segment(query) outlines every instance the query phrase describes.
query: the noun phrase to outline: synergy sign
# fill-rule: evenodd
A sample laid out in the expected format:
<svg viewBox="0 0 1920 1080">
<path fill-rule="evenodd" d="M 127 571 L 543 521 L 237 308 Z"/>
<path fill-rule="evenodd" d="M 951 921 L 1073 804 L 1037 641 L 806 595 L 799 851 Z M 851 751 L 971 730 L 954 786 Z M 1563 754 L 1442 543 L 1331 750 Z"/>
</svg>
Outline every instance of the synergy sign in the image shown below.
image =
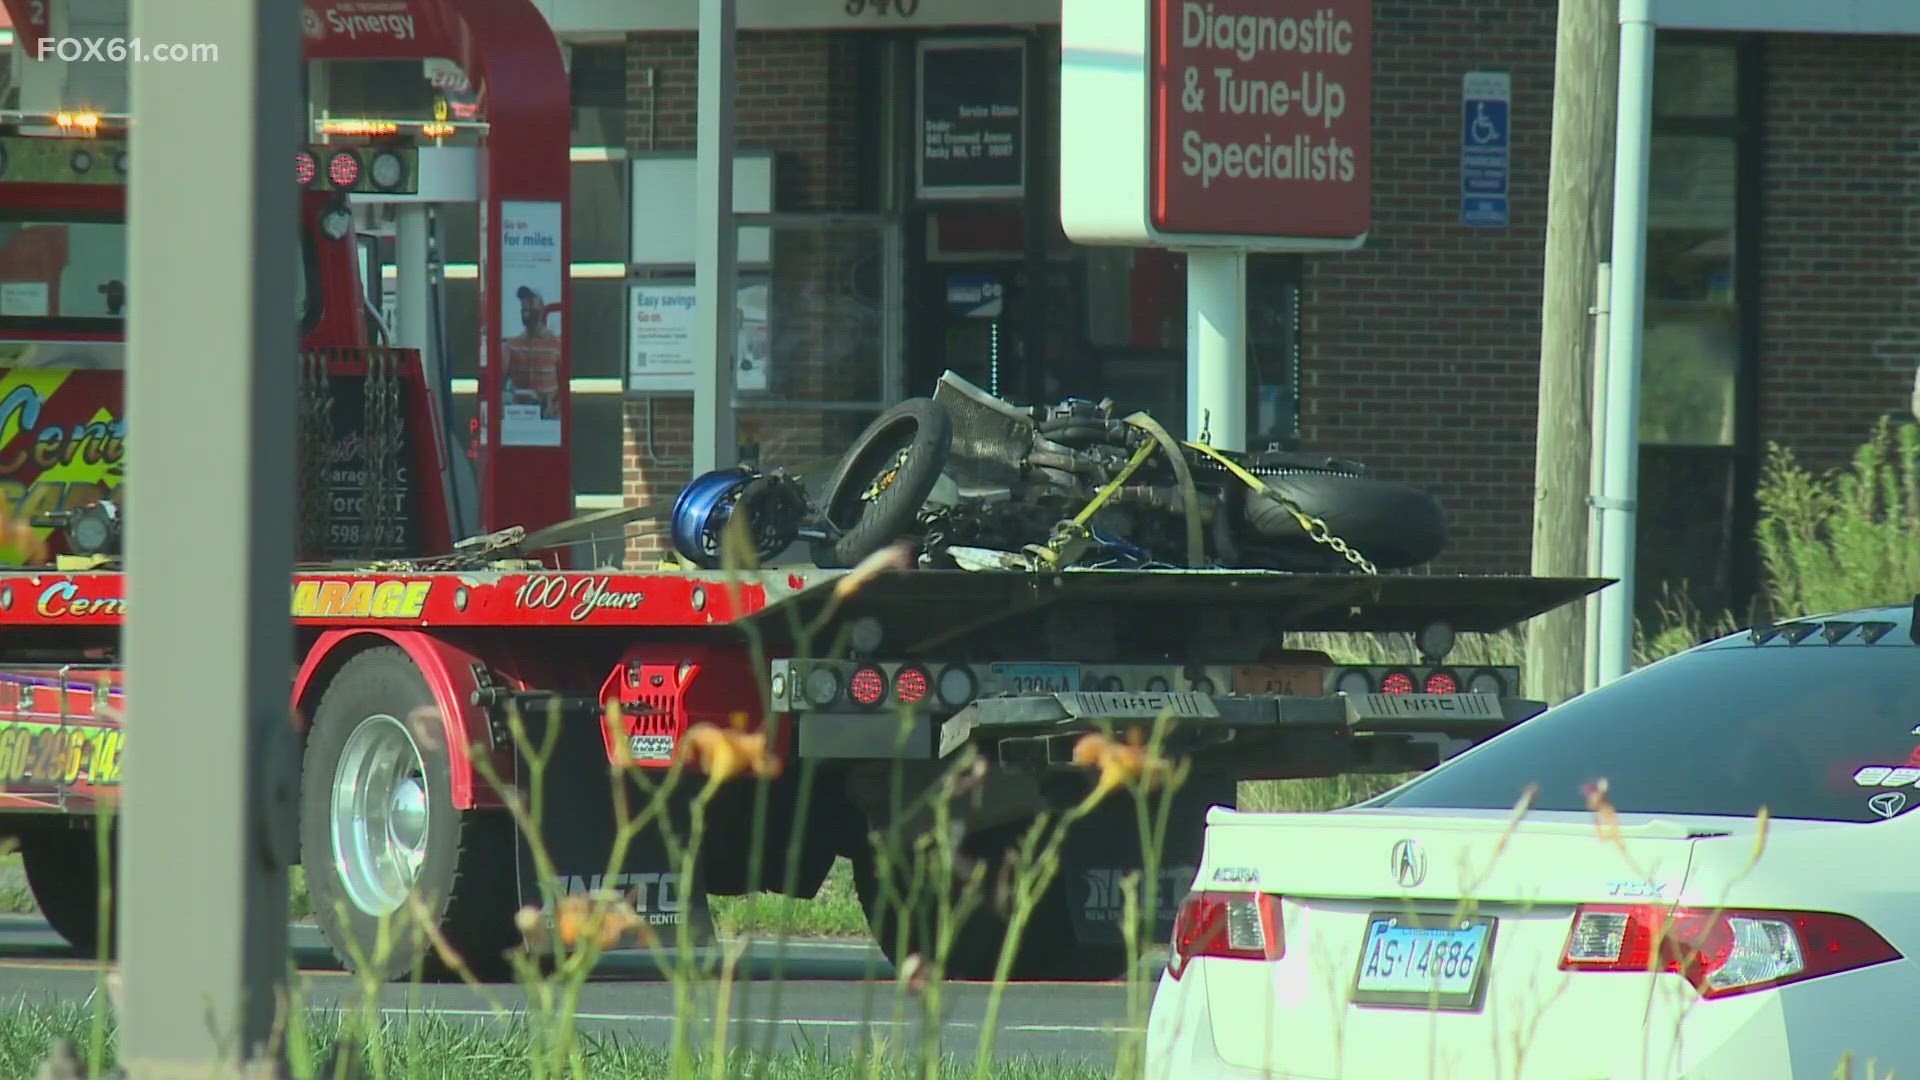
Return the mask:
<svg viewBox="0 0 1920 1080">
<path fill-rule="evenodd" d="M 1260 250 L 1341 250 L 1360 246 L 1370 226 L 1371 3 L 1364 0 L 1064 0 L 1062 71 L 1062 217 L 1067 235 L 1082 243 Z"/>
</svg>

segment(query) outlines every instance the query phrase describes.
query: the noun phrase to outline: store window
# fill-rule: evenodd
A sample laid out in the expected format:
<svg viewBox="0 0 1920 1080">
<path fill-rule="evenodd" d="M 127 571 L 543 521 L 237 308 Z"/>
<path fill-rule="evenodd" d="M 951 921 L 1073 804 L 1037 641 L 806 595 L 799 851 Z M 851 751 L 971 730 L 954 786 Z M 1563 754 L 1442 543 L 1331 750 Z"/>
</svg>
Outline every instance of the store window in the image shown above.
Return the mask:
<svg viewBox="0 0 1920 1080">
<path fill-rule="evenodd" d="M 1100 393 L 1114 398 L 1121 409 L 1147 409 L 1172 429 L 1184 432 L 1186 421 L 1186 261 L 1181 253 L 1149 248 L 1088 248 L 1083 253 L 1085 340 L 1099 373 Z M 1298 434 L 1298 368 L 1301 262 L 1296 255 L 1250 254 L 1247 290 L 1248 414 L 1244 423 L 1249 448 L 1292 441 Z"/>
<path fill-rule="evenodd" d="M 1737 56 L 1732 45 L 1679 43 L 1661 47 L 1656 58 L 1655 131 L 1652 141 L 1648 217 L 1641 440 L 1646 444 L 1681 446 L 1732 446 L 1736 439 L 1736 404 L 1741 356 L 1735 267 L 1739 178 L 1739 136 L 1737 130 Z"/>
<path fill-rule="evenodd" d="M 570 48 L 569 70 L 572 111 L 572 145 L 578 147 L 616 147 L 625 145 L 626 95 L 626 50 L 623 44 L 575 45 Z"/>
<path fill-rule="evenodd" d="M 1753 520 L 1758 454 L 1751 415 L 1756 347 L 1752 292 L 1759 273 L 1751 241 L 1759 157 L 1745 107 L 1758 62 L 1753 44 L 1673 32 L 1662 36 L 1655 61 L 1654 116 L 1650 161 L 1640 430 L 1641 442 L 1636 601 L 1640 617 L 1656 621 L 1662 604 L 1683 600 L 1707 612 L 1741 611 L 1754 586 Z"/>
<path fill-rule="evenodd" d="M 577 494 L 618 493 L 622 492 L 622 458 L 618 451 L 622 441 L 623 399 L 618 395 L 585 395 L 576 393 L 572 400 L 572 466 L 574 487 Z"/>
<path fill-rule="evenodd" d="M 575 379 L 622 379 L 625 374 L 625 324 L 628 308 L 628 282 L 622 278 L 608 279 L 575 277 L 571 282 L 571 302 L 575 331 L 572 344 L 572 368 Z"/>
<path fill-rule="evenodd" d="M 575 160 L 571 166 L 571 222 L 570 229 L 571 257 L 574 262 L 610 263 L 624 264 L 628 261 L 629 231 L 627 200 L 627 162 L 620 160 Z"/>
</svg>

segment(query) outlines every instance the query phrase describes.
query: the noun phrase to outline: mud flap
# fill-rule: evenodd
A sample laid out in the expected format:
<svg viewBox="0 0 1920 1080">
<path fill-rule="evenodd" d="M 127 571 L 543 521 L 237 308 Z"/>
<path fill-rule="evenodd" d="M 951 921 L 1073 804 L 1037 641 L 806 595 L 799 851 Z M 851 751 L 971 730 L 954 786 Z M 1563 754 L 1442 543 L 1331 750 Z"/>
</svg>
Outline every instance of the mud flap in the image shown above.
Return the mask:
<svg viewBox="0 0 1920 1080">
<path fill-rule="evenodd" d="M 1142 871 L 1144 860 L 1135 797 L 1120 791 L 1072 829 L 1062 849 L 1061 872 L 1075 936 L 1083 944 L 1124 944 L 1123 922 L 1127 914 L 1123 882 Z M 1192 776 L 1174 796 L 1159 857 L 1155 899 L 1156 916 L 1141 943 L 1147 947 L 1165 943 L 1171 935 L 1175 915 L 1192 883 L 1202 858 L 1206 811 L 1213 805 L 1235 806 L 1236 786 L 1232 781 Z M 1144 878 L 1135 883 L 1136 904 L 1146 902 Z M 1149 803 L 1149 822 L 1158 817 L 1158 800 Z"/>
<path fill-rule="evenodd" d="M 609 888 L 627 895 L 663 946 L 671 947 L 677 940 L 681 923 L 687 923 L 690 942 L 704 946 L 714 941 L 715 929 L 698 867 L 693 881 L 684 880 L 681 863 L 674 858 L 662 828 L 672 828 L 674 837 L 683 844 L 690 834 L 689 803 L 700 778 L 683 774 L 667 813 L 631 838 L 621 867 L 609 867 L 621 818 L 603 740 L 594 716 L 565 717 L 540 787 L 538 822 L 543 846 L 557 878 L 552 890 L 565 897 Z M 519 831 L 517 865 L 521 903 L 537 907 L 545 906 L 540 872 L 525 830 Z M 642 814 L 654 796 L 636 780 L 627 777 L 626 809 L 629 816 Z M 532 792 L 531 762 L 521 755 L 516 762 L 521 792 Z M 546 737 L 530 722 L 529 740 L 537 749 Z M 665 778 L 664 769 L 647 776 L 656 785 Z"/>
</svg>

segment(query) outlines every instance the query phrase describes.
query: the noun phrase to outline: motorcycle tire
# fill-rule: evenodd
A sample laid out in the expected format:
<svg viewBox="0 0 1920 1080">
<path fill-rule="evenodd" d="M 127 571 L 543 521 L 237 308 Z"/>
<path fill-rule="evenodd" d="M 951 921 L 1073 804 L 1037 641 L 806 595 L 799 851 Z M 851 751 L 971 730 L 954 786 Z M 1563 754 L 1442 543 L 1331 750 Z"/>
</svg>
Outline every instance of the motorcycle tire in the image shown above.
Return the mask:
<svg viewBox="0 0 1920 1080">
<path fill-rule="evenodd" d="M 944 408 L 926 397 L 901 402 L 878 417 L 855 441 L 830 478 L 824 500 L 824 516 L 837 534 L 810 544 L 813 563 L 822 568 L 849 568 L 907 535 L 943 472 L 952 447 L 952 422 Z M 861 496 L 898 463 L 899 473 L 869 502 Z M 897 461 L 903 449 L 906 453 L 904 462 Z"/>
<path fill-rule="evenodd" d="M 1293 502 L 1304 514 L 1324 520 L 1328 531 L 1382 570 L 1403 569 L 1430 562 L 1445 550 L 1448 534 L 1445 512 L 1433 495 L 1412 486 L 1360 475 L 1331 471 L 1290 470 L 1261 477 L 1271 489 Z M 1289 552 L 1298 552 L 1302 563 L 1329 568 L 1352 567 L 1345 558 L 1325 545 L 1316 543 L 1287 509 L 1266 492 L 1248 492 L 1242 519 L 1259 539 Z"/>
</svg>

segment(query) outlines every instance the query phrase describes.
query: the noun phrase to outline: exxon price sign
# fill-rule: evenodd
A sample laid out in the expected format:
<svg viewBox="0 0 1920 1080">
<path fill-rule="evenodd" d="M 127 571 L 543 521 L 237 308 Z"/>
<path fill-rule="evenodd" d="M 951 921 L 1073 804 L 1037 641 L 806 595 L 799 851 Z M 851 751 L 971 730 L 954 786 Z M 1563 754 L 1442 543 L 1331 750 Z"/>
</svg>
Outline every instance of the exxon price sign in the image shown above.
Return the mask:
<svg viewBox="0 0 1920 1080">
<path fill-rule="evenodd" d="M 1084 244 L 1305 251 L 1348 250 L 1362 245 L 1370 226 L 1371 1 L 1360 0 L 1062 0 L 1062 223 L 1070 238 Z"/>
</svg>

